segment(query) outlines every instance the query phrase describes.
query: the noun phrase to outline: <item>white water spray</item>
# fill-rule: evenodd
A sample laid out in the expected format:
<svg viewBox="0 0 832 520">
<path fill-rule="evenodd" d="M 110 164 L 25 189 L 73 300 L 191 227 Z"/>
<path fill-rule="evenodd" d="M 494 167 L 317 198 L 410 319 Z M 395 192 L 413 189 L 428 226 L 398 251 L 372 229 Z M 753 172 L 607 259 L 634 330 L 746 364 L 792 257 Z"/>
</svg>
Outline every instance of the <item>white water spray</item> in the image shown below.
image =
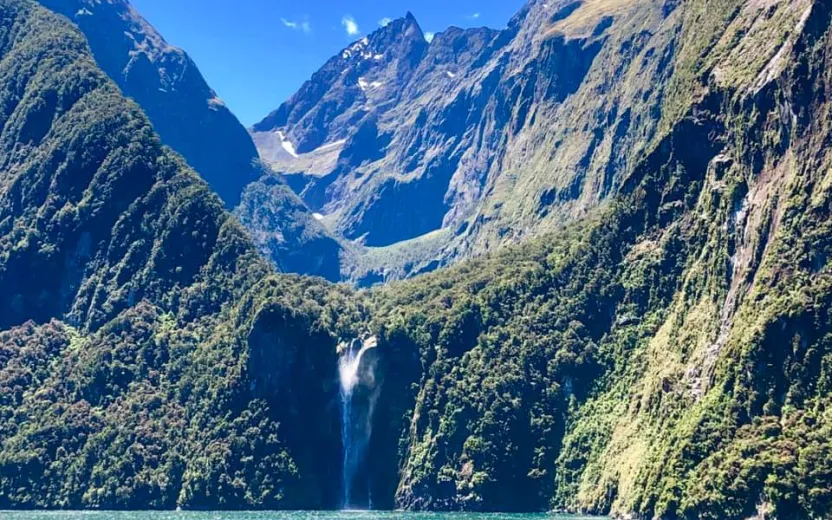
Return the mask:
<svg viewBox="0 0 832 520">
<path fill-rule="evenodd" d="M 375 398 L 370 399 L 368 412 L 366 416 L 367 423 L 360 426 L 360 431 L 353 422 L 353 392 L 360 379 L 359 371 L 362 359 L 366 352 L 377 347 L 378 343 L 374 336 L 362 342 L 360 350 L 356 348 L 358 342 L 353 342 L 340 348 L 339 366 L 340 392 L 341 399 L 343 460 L 342 473 L 344 500 L 343 505 L 345 509 L 352 508 L 352 487 L 354 478 L 365 449 L 369 434 L 370 424 Z"/>
</svg>

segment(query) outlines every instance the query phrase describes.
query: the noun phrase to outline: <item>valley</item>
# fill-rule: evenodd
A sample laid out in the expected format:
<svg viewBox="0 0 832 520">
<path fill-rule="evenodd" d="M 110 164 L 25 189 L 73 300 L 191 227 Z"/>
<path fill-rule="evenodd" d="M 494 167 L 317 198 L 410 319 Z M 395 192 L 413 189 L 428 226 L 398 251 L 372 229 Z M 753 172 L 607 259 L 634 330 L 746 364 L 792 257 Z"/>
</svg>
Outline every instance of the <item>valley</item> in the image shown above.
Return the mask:
<svg viewBox="0 0 832 520">
<path fill-rule="evenodd" d="M 832 101 L 832 9 L 826 1 L 686 0 L 530 0 L 504 29 L 447 29 L 429 41 L 411 13 L 349 44 L 274 112 L 248 130 L 220 103 L 185 52 L 170 46 L 125 0 L 0 0 L 0 428 L 0 510 L 325 510 L 350 508 L 422 512 L 547 512 L 669 519 L 826 518 L 832 515 Z"/>
</svg>

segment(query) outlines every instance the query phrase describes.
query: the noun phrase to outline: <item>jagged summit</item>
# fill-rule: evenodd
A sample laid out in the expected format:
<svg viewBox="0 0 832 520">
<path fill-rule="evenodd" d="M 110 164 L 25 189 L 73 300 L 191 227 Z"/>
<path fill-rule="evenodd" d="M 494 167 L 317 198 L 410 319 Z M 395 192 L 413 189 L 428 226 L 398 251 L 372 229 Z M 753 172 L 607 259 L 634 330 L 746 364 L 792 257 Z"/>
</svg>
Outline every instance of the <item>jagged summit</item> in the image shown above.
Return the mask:
<svg viewBox="0 0 832 520">
<path fill-rule="evenodd" d="M 349 206 L 348 199 L 359 202 L 367 200 L 358 191 L 369 193 L 384 187 L 368 185 L 384 179 L 359 171 L 365 166 L 382 160 L 394 149 L 406 156 L 405 146 L 413 152 L 427 144 L 414 143 L 415 149 L 404 140 L 396 141 L 397 135 L 409 140 L 408 135 L 423 124 L 414 118 L 425 105 L 444 104 L 458 87 L 475 78 L 468 78 L 466 73 L 478 60 L 485 64 L 483 53 L 501 32 L 485 28 L 465 30 L 452 27 L 441 33 L 429 44 L 415 17 L 409 13 L 346 47 L 333 57 L 290 99 L 251 130 L 262 157 L 275 169 L 286 174 L 302 174 L 290 177 L 290 183 L 311 207 L 325 216 L 342 215 L 334 221 L 336 232 L 369 245 L 386 245 L 423 234 L 441 227 L 446 209 L 442 201 L 443 191 L 438 185 L 429 203 L 418 206 L 423 199 L 417 193 L 411 202 L 398 199 L 401 186 L 388 186 L 388 193 L 396 199 L 378 198 L 377 203 L 398 205 L 397 214 L 381 216 L 387 212 L 382 208 Z M 409 176 L 422 176 L 426 165 L 417 162 L 407 165 L 397 158 L 389 164 L 388 172 L 396 177 L 395 184 Z M 378 215 L 381 229 L 367 221 L 367 210 Z M 446 176 L 444 172 L 435 177 L 439 183 Z M 448 121 L 447 129 L 461 121 Z"/>
<path fill-rule="evenodd" d="M 394 100 L 401 88 L 406 83 L 428 46 L 421 28 L 413 15 L 409 12 L 405 17 L 397 19 L 347 46 L 334 56 L 301 87 L 299 91 L 275 111 L 250 129 L 264 159 L 272 163 L 316 150 L 320 147 L 344 139 L 355 131 L 367 114 L 387 105 Z"/>
<path fill-rule="evenodd" d="M 390 23 L 394 24 L 400 21 L 403 25 L 403 28 L 408 29 L 416 29 L 419 35 L 424 36 L 422 29 L 416 17 L 412 12 L 408 11 L 404 18 L 397 19 Z M 378 30 L 374 32 L 379 32 Z"/>
</svg>

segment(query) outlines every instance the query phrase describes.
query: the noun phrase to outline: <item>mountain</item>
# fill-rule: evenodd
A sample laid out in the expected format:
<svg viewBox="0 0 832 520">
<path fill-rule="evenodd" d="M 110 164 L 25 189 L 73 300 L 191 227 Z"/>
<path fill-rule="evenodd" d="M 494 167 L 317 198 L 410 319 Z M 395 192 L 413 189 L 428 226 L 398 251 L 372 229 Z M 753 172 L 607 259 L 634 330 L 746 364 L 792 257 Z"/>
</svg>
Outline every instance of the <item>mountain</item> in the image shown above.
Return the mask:
<svg viewBox="0 0 832 520">
<path fill-rule="evenodd" d="M 255 139 L 262 139 L 261 149 L 265 151 L 264 157 L 273 161 L 283 157 L 292 158 L 296 155 L 313 152 L 325 144 L 338 143 L 358 132 L 369 114 L 378 111 L 383 112 L 396 102 L 401 89 L 405 87 L 425 53 L 428 44 L 413 15 L 409 13 L 406 17 L 392 22 L 371 35 L 356 42 L 331 59 L 288 101 L 262 121 L 251 128 Z"/>
<path fill-rule="evenodd" d="M 675 10 L 675 2 L 553 1 L 530 1 L 503 30 L 450 28 L 426 45 L 415 21 L 411 16 L 384 27 L 335 56 L 287 102 L 251 130 L 264 159 L 285 176 L 297 193 L 343 237 L 375 249 L 414 241 L 425 243 L 394 264 L 373 262 L 380 254 L 371 254 L 363 269 L 389 279 L 412 275 L 530 238 L 582 217 L 614 194 L 658 130 L 675 52 L 673 35 L 663 28 Z"/>
<path fill-rule="evenodd" d="M 98 69 L 84 36 L 63 18 L 28 0 L 0 0 L 0 294 L 0 508 L 195 509 L 308 508 L 337 504 L 338 416 L 302 413 L 325 408 L 337 392 L 334 384 L 337 343 L 353 323 L 363 321 L 349 291 L 314 279 L 275 274 L 208 185 L 159 139 L 145 114 Z M 336 311 L 345 321 L 329 321 Z"/>
<path fill-rule="evenodd" d="M 394 262 L 412 263 L 420 242 L 452 244 L 431 258 L 435 268 L 452 255 L 501 250 L 449 269 L 372 291 L 374 332 L 380 339 L 376 374 L 384 377 L 380 397 L 351 403 L 374 411 L 366 465 L 358 476 L 378 506 L 420 510 L 541 511 L 550 509 L 645 518 L 825 518 L 832 514 L 830 295 L 830 119 L 832 15 L 828 2 L 658 1 L 589 0 L 582 2 L 530 2 L 463 71 L 448 71 L 422 60 L 430 73 L 460 83 L 439 94 L 425 79 L 411 83 L 423 93 L 376 111 L 377 156 L 345 166 L 360 125 L 343 145 L 317 141 L 318 150 L 274 161 L 296 190 L 351 238 L 378 247 L 370 255 L 401 254 Z M 385 233 L 392 219 L 409 231 L 407 211 L 430 212 L 432 199 L 443 201 L 442 228 L 421 239 L 406 230 L 396 237 Z M 320 146 L 343 146 L 331 169 L 321 158 Z M 293 147 L 292 121 L 276 128 Z M 528 241 L 523 247 L 501 247 L 520 238 Z M 439 34 L 426 53 L 443 42 Z"/>
<path fill-rule="evenodd" d="M 42 0 L 44 6 L 67 17 L 79 27 L 88 41 L 98 64 L 126 95 L 134 99 L 148 116 L 163 142 L 183 156 L 230 208 L 235 208 L 260 248 L 281 270 L 325 277 L 335 281 L 341 277 L 338 269 L 341 246 L 284 183 L 279 182 L 260 162 L 258 152 L 247 131 L 208 85 L 195 64 L 183 50 L 172 46 L 125 0 Z"/>
<path fill-rule="evenodd" d="M 43 0 L 44 6 L 67 17 L 79 26 L 89 43 L 98 64 L 118 85 L 126 95 L 136 100 L 147 114 L 163 141 L 183 156 L 204 178 L 230 207 L 236 206 L 245 186 L 259 178 L 260 172 L 256 165 L 258 154 L 245 129 L 205 81 L 196 65 L 184 51 L 168 44 L 162 36 L 138 14 L 127 0 Z"/>
<path fill-rule="evenodd" d="M 441 511 L 565 511 L 666 519 L 829 518 L 832 514 L 832 118 L 832 9 L 826 1 L 699 0 L 528 4 L 504 32 L 477 32 L 515 70 L 523 46 L 555 45 L 558 51 L 527 72 L 531 87 L 512 106 L 530 106 L 526 127 L 481 150 L 508 155 L 514 138 L 536 128 L 542 133 L 525 148 L 561 158 L 596 126 L 582 126 L 616 95 L 638 133 L 607 134 L 620 116 L 599 120 L 599 155 L 621 158 L 607 193 L 595 200 L 552 198 L 552 229 L 540 215 L 512 231 L 534 236 L 429 274 L 361 292 L 313 278 L 276 274 L 208 186 L 154 134 L 148 119 L 98 68 L 78 29 L 30 0 L 0 0 L 0 294 L 0 508 L 189 509 L 307 509 L 361 506 Z M 459 241 L 467 229 L 360 251 L 347 267 L 368 278 L 404 275 L 417 254 L 442 264 L 451 244 L 462 254 L 478 243 Z M 587 73 L 602 83 L 564 95 L 596 37 L 605 38 Z M 502 78 L 482 106 L 491 119 L 514 83 Z M 254 213 L 268 243 L 270 219 L 293 207 L 288 204 Z M 262 208 L 258 198 L 276 179 L 250 187 L 250 208 Z M 367 127 L 360 123 L 335 160 L 350 161 L 349 143 Z M 415 113 L 457 124 L 463 119 L 423 109 Z M 295 188 L 316 182 L 309 173 L 288 176 Z M 600 162 L 594 151 L 581 184 L 582 191 Z M 492 222 L 483 217 L 470 236 L 487 237 Z M 545 179 L 516 173 L 513 189 Z M 428 123 L 401 132 L 431 133 Z M 546 188 L 560 194 L 554 173 Z M 298 165 L 321 158 L 306 152 Z M 463 63 L 466 53 L 442 54 Z M 577 112 L 568 124 L 564 106 Z M 410 86 L 432 90 L 428 80 Z"/>
<path fill-rule="evenodd" d="M 314 210 L 336 219 L 336 228 L 348 238 L 361 241 L 368 246 L 387 245 L 424 234 L 441 226 L 441 214 L 437 222 L 436 205 L 415 193 L 410 197 L 396 194 L 407 183 L 396 180 L 397 170 L 383 176 L 361 170 L 366 163 L 381 165 L 396 133 L 393 125 L 412 124 L 412 119 L 401 119 L 418 112 L 413 99 L 444 89 L 453 70 L 472 61 L 479 51 L 497 32 L 486 29 L 457 38 L 440 36 L 440 42 L 429 46 L 414 17 L 408 14 L 348 47 L 325 64 L 289 101 L 252 128 L 252 134 L 265 160 L 279 171 L 289 174 L 289 183 Z M 365 193 L 385 193 L 389 191 L 391 196 L 378 197 L 378 203 L 389 205 L 393 213 L 388 214 L 383 210 L 364 209 L 353 204 L 361 204 Z M 441 67 L 444 80 L 430 88 L 430 72 Z M 433 194 L 440 197 L 441 186 L 432 186 Z M 448 48 L 438 47 L 447 40 Z"/>
<path fill-rule="evenodd" d="M 375 292 L 380 343 L 386 351 L 385 392 L 390 396 L 373 427 L 373 454 L 398 454 L 398 465 L 371 472 L 374 493 L 393 493 L 395 506 L 407 509 L 540 511 L 551 509 L 647 518 L 826 518 L 832 514 L 830 343 L 832 290 L 830 264 L 832 193 L 830 186 L 832 15 L 828 2 L 687 1 L 674 4 L 644 3 L 640 6 L 663 8 L 634 61 L 648 67 L 652 56 L 666 54 L 665 68 L 654 133 L 624 171 L 615 196 L 580 221 L 529 244 Z M 595 25 L 589 16 L 623 4 L 587 1 L 557 23 Z M 402 409 L 408 419 L 402 427 L 395 421 Z M 386 483 L 397 474 L 395 490 Z"/>
</svg>

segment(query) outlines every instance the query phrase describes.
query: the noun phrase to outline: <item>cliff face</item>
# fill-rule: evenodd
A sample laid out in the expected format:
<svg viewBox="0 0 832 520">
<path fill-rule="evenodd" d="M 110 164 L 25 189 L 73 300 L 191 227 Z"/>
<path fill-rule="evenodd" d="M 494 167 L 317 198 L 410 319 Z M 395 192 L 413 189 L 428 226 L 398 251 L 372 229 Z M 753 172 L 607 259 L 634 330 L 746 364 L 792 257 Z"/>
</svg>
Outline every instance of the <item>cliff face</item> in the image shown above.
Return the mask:
<svg viewBox="0 0 832 520">
<path fill-rule="evenodd" d="M 325 408 L 337 394 L 333 381 L 338 330 L 346 323 L 361 323 L 348 291 L 313 280 L 274 274 L 217 196 L 156 136 L 147 117 L 99 70 L 82 34 L 59 16 L 28 0 L 1 0 L 0 9 L 0 294 L 0 509 L 25 508 L 173 509 L 177 507 L 223 509 L 320 507 L 337 501 L 338 416 L 306 415 L 303 410 Z M 335 308 L 346 322 L 329 321 Z"/>
<path fill-rule="evenodd" d="M 394 388 L 412 420 L 378 444 L 381 451 L 399 442 L 397 506 L 416 509 L 539 510 L 551 508 L 655 518 L 816 518 L 832 513 L 828 433 L 830 429 L 830 239 L 830 82 L 832 15 L 826 2 L 687 2 L 667 13 L 664 28 L 674 49 L 654 139 L 624 175 L 612 203 L 575 225 L 529 245 L 381 291 L 379 332 L 390 366 L 403 382 Z"/>
<path fill-rule="evenodd" d="M 334 57 L 291 100 L 251 130 L 266 161 L 290 179 L 290 185 L 344 237 L 373 248 L 395 247 L 404 240 L 425 243 L 397 261 L 364 261 L 361 274 L 344 271 L 348 278 L 371 274 L 389 279 L 404 277 L 539 235 L 583 216 L 619 189 L 623 178 L 656 134 L 675 53 L 670 18 L 676 4 L 658 1 L 618 2 L 530 1 L 504 30 L 450 28 L 425 45 L 411 16 L 387 26 Z M 314 118 L 317 113 L 338 114 L 333 118 Z M 310 140 L 310 126 L 319 129 Z"/>
</svg>

